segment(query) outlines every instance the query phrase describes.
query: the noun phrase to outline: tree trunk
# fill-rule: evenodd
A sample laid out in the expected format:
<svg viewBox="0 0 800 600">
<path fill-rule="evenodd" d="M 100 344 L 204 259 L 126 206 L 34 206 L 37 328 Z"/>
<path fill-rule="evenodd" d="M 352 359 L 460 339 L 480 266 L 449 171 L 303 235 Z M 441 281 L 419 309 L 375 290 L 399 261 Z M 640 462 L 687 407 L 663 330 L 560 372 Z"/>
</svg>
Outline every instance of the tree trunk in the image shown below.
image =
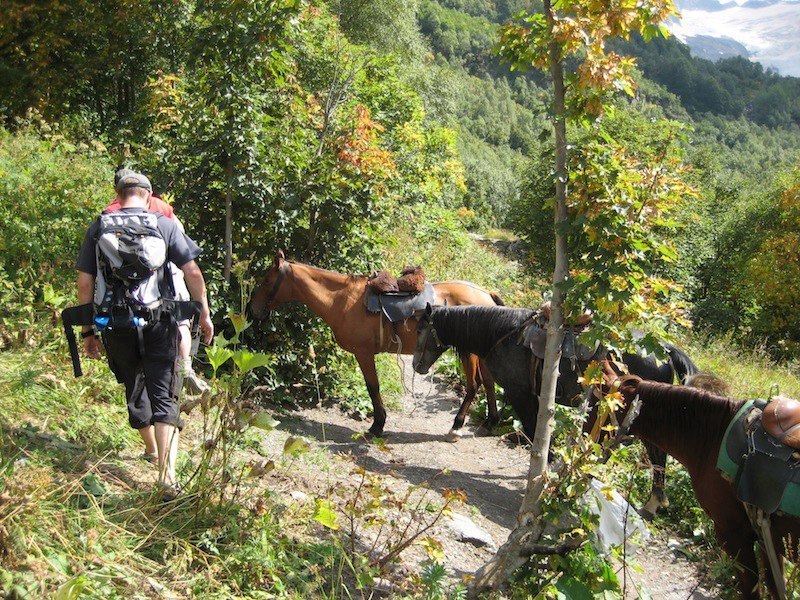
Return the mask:
<svg viewBox="0 0 800 600">
<path fill-rule="evenodd" d="M 307 244 L 304 255 L 304 260 L 308 262 L 313 262 L 316 237 L 317 223 L 317 208 L 312 205 L 309 209 L 309 226 Z M 313 199 L 309 199 L 309 203 L 313 203 Z"/>
<path fill-rule="evenodd" d="M 225 253 L 224 270 L 223 274 L 226 285 L 230 284 L 230 278 L 232 267 L 232 256 L 233 252 L 232 239 L 232 225 L 233 211 L 232 206 L 233 164 L 232 160 L 229 156 L 226 168 L 226 184 L 225 205 L 226 209 L 225 224 L 225 238 L 224 242 L 225 248 Z"/>
<path fill-rule="evenodd" d="M 568 174 L 567 166 L 565 108 L 565 92 L 561 52 L 558 44 L 554 39 L 549 46 L 549 64 L 554 86 L 554 110 L 556 193 L 554 217 L 555 229 L 555 267 L 553 275 L 553 291 L 539 402 L 537 424 L 532 442 L 527 486 L 517 519 L 517 526 L 495 556 L 476 573 L 469 591 L 472 598 L 483 592 L 497 589 L 512 576 L 515 571 L 526 563 L 531 553 L 526 547 L 537 544 L 545 526 L 541 521 L 541 498 L 547 482 L 547 469 L 549 448 L 553 428 L 556 385 L 559 374 L 559 365 L 564 334 L 563 321 L 564 284 L 568 275 L 566 226 L 567 214 L 566 206 Z M 544 11 L 551 36 L 556 23 L 550 0 L 543 0 Z"/>
<path fill-rule="evenodd" d="M 561 52 L 557 41 L 550 41 L 549 60 L 554 89 L 553 107 L 554 111 L 556 193 L 554 221 L 555 227 L 555 263 L 551 307 L 539 400 L 538 421 L 532 446 L 527 491 L 520 510 L 519 521 L 524 523 L 529 514 L 534 518 L 538 517 L 542 486 L 539 482 L 546 474 L 548 453 L 553 426 L 555 398 L 563 338 L 563 306 L 565 294 L 564 285 L 568 276 L 568 262 L 566 228 L 567 216 L 566 204 L 568 179 L 565 110 L 565 92 Z M 544 0 L 544 8 L 550 32 L 554 31 L 555 21 L 549 0 Z"/>
</svg>

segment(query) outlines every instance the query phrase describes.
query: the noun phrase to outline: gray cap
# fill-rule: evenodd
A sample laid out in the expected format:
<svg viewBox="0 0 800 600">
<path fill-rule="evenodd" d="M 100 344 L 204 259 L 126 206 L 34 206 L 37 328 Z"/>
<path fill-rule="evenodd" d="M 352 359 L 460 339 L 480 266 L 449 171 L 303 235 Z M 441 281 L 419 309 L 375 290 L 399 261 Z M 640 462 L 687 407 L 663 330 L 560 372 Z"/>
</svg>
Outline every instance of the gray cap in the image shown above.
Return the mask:
<svg viewBox="0 0 800 600">
<path fill-rule="evenodd" d="M 122 190 L 137 187 L 143 188 L 149 191 L 152 191 L 152 185 L 147 177 L 139 173 L 138 173 L 124 169 L 116 173 L 120 176 L 116 184 L 115 188 L 117 192 L 121 192 Z M 116 175 L 114 180 L 117 180 Z"/>
<path fill-rule="evenodd" d="M 116 171 L 114 175 L 114 189 L 117 190 L 119 183 L 120 179 L 135 172 L 131 169 L 127 168 L 128 167 L 119 166 Z"/>
</svg>

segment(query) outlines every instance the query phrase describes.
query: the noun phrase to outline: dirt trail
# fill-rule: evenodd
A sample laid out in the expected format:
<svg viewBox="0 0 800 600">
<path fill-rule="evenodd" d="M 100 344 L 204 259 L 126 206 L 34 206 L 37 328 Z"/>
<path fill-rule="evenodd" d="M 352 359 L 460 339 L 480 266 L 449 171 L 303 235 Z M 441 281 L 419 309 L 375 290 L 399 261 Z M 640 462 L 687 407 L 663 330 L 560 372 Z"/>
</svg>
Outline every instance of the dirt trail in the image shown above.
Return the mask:
<svg viewBox="0 0 800 600">
<path fill-rule="evenodd" d="M 357 463 L 369 471 L 412 485 L 427 483 L 440 493 L 446 488 L 459 488 L 467 494 L 469 506 L 457 510 L 489 533 L 498 547 L 505 541 L 514 523 L 525 485 L 528 463 L 528 452 L 494 437 L 488 437 L 471 425 L 465 426 L 463 438 L 455 444 L 443 440 L 451 425 L 458 406 L 454 391 L 440 382 L 416 375 L 413 382 L 414 396 L 406 394 L 399 399 L 400 409 L 389 410 L 386 428 L 386 444 L 382 447 L 353 438 L 368 429 L 369 423 L 355 421 L 334 405 L 298 411 L 285 427 L 320 441 L 330 453 L 352 456 Z M 702 566 L 691 563 L 683 555 L 667 548 L 665 536 L 656 534 L 634 559 L 642 571 L 628 571 L 628 590 L 634 589 L 631 582 L 644 586 L 653 598 L 668 600 L 702 599 L 718 597 L 706 584 L 700 585 Z M 469 544 L 456 541 L 443 524 L 435 533 L 444 543 L 446 564 L 455 578 L 473 572 L 491 556 L 493 548 L 476 548 Z M 405 357 L 404 377 L 407 388 L 412 389 L 412 371 L 409 358 Z M 634 598 L 638 596 L 634 591 L 627 596 Z M 415 558 L 413 548 L 408 551 Z"/>
</svg>

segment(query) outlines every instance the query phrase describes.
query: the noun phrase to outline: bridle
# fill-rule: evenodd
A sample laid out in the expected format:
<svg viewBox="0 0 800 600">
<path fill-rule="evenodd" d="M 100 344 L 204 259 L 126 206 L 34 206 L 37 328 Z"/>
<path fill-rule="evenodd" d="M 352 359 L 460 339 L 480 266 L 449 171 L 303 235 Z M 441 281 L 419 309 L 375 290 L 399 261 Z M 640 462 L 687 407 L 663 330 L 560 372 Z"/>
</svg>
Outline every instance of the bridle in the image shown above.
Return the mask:
<svg viewBox="0 0 800 600">
<path fill-rule="evenodd" d="M 423 355 L 428 348 L 428 337 L 431 336 L 435 345 L 435 350 L 440 356 L 448 347 L 447 345 L 442 343 L 434 326 L 430 319 L 426 317 L 420 320 L 420 324 L 425 323 L 427 326 L 425 333 L 425 338 L 423 346 Z"/>
<path fill-rule="evenodd" d="M 272 305 L 283 281 L 289 269 L 290 261 L 284 260 L 279 270 L 278 275 L 267 296 L 265 302 L 265 307 L 268 307 Z M 268 318 L 272 311 L 272 308 L 269 308 L 267 312 Z"/>
<path fill-rule="evenodd" d="M 631 403 L 630 402 L 620 423 L 615 410 L 609 409 L 607 403 L 600 403 L 598 410 L 598 416 L 592 428 L 590 435 L 593 441 L 599 441 L 602 429 L 609 420 L 616 430 L 612 439 L 611 448 L 630 439 L 629 431 L 640 412 L 642 402 L 638 393 Z M 618 392 L 621 382 L 619 377 L 611 382 L 609 386 L 609 393 L 613 393 Z M 599 400 L 603 399 L 601 391 Z"/>
</svg>

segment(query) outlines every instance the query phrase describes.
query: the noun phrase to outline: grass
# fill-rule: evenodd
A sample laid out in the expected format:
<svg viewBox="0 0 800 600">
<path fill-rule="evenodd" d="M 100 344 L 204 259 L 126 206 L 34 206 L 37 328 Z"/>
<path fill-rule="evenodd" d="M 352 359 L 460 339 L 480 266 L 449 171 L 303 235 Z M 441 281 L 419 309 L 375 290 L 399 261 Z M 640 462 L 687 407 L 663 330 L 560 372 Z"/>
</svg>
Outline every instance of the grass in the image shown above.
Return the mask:
<svg viewBox="0 0 800 600">
<path fill-rule="evenodd" d="M 500 294 L 506 304 L 512 306 L 538 306 L 542 299 L 542 293 L 548 286 L 546 282 L 533 279 L 519 269 L 518 265 L 511 262 L 498 253 L 470 239 L 465 232 L 450 225 L 445 218 L 438 218 L 434 215 L 419 218 L 418 223 L 393 230 L 391 239 L 387 242 L 384 262 L 380 267 L 398 271 L 407 264 L 420 265 L 424 268 L 427 278 L 433 281 L 460 280 L 470 281 Z M 427 223 L 425 219 L 431 219 L 433 223 Z"/>
<path fill-rule="evenodd" d="M 233 501 L 201 502 L 201 495 L 188 495 L 173 505 L 161 505 L 153 495 L 154 469 L 134 457 L 139 453 L 138 436 L 127 426 L 122 392 L 101 362 L 87 362 L 85 379 L 72 379 L 66 361 L 35 350 L 0 354 L 0 589 L 7 598 L 41 598 L 61 590 L 65 598 L 144 598 L 168 594 L 221 598 L 262 596 L 267 591 L 277 597 L 339 597 L 348 587 L 334 575 L 346 573 L 343 549 L 311 518 L 314 508 L 287 504 L 265 486 L 250 486 Z M 241 462 L 247 455 L 243 448 L 254 441 L 243 435 L 237 458 L 230 466 L 232 472 L 241 472 Z M 197 456 L 196 441 L 187 441 L 181 460 L 184 466 Z M 278 469 L 298 468 L 295 457 L 278 461 Z"/>
<path fill-rule="evenodd" d="M 494 240 L 499 240 L 512 242 L 518 240 L 519 238 L 514 232 L 508 229 L 499 228 L 493 227 L 489 227 L 483 234 L 486 238 Z"/>
<path fill-rule="evenodd" d="M 771 358 L 765 348 L 744 348 L 734 342 L 730 336 L 716 336 L 699 333 L 686 341 L 686 350 L 701 369 L 714 373 L 730 386 L 732 397 L 744 399 L 767 398 L 778 393 L 796 398 L 800 397 L 800 366 L 799 362 L 778 363 Z"/>
<path fill-rule="evenodd" d="M 207 417 L 193 412 L 182 440 L 178 476 L 187 484 L 177 502 L 163 505 L 154 491 L 155 469 L 136 458 L 140 450 L 138 436 L 127 426 L 122 391 L 101 361 L 85 361 L 86 377 L 73 380 L 66 357 L 53 354 L 50 349 L 0 352 L 0 596 L 11 598 L 139 598 L 162 597 L 244 598 L 349 598 L 370 596 L 374 578 L 432 526 L 450 501 L 417 486 L 398 492 L 382 478 L 284 432 L 265 433 L 252 427 L 228 434 L 229 445 L 222 455 L 223 440 L 206 452 L 203 422 L 238 423 L 238 414 L 212 408 Z M 441 579 L 420 574 L 403 575 L 396 588 L 415 595 L 431 591 L 430 598 L 443 598 L 447 590 Z M 254 461 L 270 465 L 267 474 L 251 475 Z M 207 469 L 209 477 L 188 480 L 198 467 Z M 238 410 L 253 410 L 249 401 L 237 401 Z M 304 499 L 294 499 L 290 492 L 305 490 Z M 395 516 L 392 506 L 405 508 Z"/>
</svg>

